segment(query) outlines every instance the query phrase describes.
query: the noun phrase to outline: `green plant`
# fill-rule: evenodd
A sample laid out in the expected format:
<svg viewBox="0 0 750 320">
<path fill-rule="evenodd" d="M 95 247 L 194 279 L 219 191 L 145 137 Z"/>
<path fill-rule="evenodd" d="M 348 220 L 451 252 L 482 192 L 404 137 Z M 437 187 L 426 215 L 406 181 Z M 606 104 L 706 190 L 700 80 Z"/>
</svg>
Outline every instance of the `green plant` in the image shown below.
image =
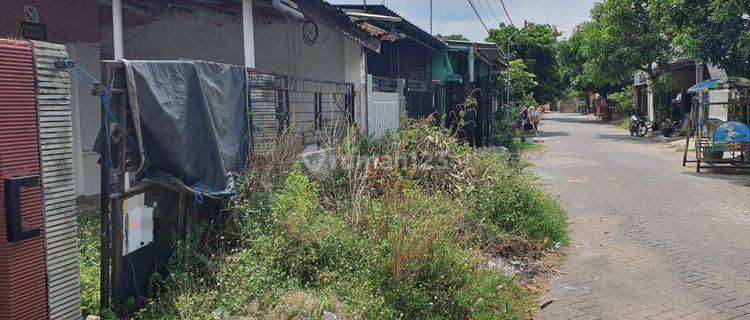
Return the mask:
<svg viewBox="0 0 750 320">
<path fill-rule="evenodd" d="M 493 114 L 492 126 L 493 130 L 493 143 L 496 145 L 505 146 L 509 146 L 520 134 L 517 129 L 518 114 L 514 108 L 502 106 L 498 111 Z"/>
<path fill-rule="evenodd" d="M 262 160 L 257 168 L 251 167 L 237 179 L 239 195 L 227 206 L 230 220 L 222 230 L 194 227 L 186 241 L 178 244 L 169 265 L 170 276 L 153 278 L 154 301 L 135 316 L 140 319 L 213 319 L 218 318 L 297 319 L 320 318 L 325 311 L 347 319 L 529 319 L 537 307 L 530 295 L 498 271 L 479 269 L 487 254 L 478 243 L 501 242 L 511 233 L 525 241 L 546 244 L 561 238 L 553 221 L 555 204 L 500 154 L 480 153 L 461 143 L 445 130 L 431 126 L 426 122 L 406 122 L 406 128 L 383 139 L 362 139 L 351 133 L 331 140 L 335 156 L 346 163 L 338 165 L 330 176 L 313 180 L 289 157 L 269 154 L 266 159 L 282 159 L 280 164 Z M 513 195 L 493 189 L 504 181 L 511 185 L 501 187 L 525 195 L 522 204 L 546 218 L 505 221 L 497 210 L 477 210 L 486 195 L 492 203 L 513 202 Z M 521 230 L 535 230 L 531 232 L 515 232 L 514 223 Z M 438 160 L 430 158 L 429 154 L 442 156 Z M 403 163 L 403 158 L 417 161 Z"/>
<path fill-rule="evenodd" d="M 635 101 L 634 94 L 634 90 L 633 86 L 627 86 L 621 91 L 610 94 L 607 98 L 610 103 L 610 109 L 613 114 L 618 114 L 626 118 L 634 113 Z"/>
<path fill-rule="evenodd" d="M 99 310 L 100 264 L 100 219 L 98 211 L 85 211 L 78 214 L 77 220 L 78 224 L 77 228 L 78 234 L 78 250 L 79 270 L 81 285 L 81 310 L 83 315 L 95 315 L 99 314 Z"/>
<path fill-rule="evenodd" d="M 559 243 L 567 243 L 567 232 L 566 217 L 564 212 L 557 203 L 532 183 L 526 175 L 515 175 L 508 179 L 495 180 L 493 184 L 484 187 L 478 190 L 476 197 L 476 206 L 474 214 L 475 219 L 485 218 L 505 232 L 522 235 L 549 246 Z"/>
<path fill-rule="evenodd" d="M 628 117 L 621 119 L 610 122 L 610 123 L 620 129 L 625 130 L 629 130 L 630 126 L 630 121 L 629 117 Z"/>
</svg>

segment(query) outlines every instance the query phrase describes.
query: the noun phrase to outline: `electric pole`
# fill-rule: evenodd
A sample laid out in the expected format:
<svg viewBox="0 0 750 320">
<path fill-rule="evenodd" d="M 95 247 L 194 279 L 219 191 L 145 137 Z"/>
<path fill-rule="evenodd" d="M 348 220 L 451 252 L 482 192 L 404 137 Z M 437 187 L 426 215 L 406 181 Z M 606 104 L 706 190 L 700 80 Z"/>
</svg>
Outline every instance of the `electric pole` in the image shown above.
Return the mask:
<svg viewBox="0 0 750 320">
<path fill-rule="evenodd" d="M 432 0 L 429 0 L 429 6 L 430 18 L 429 25 L 430 35 L 433 35 L 433 7 Z"/>
</svg>

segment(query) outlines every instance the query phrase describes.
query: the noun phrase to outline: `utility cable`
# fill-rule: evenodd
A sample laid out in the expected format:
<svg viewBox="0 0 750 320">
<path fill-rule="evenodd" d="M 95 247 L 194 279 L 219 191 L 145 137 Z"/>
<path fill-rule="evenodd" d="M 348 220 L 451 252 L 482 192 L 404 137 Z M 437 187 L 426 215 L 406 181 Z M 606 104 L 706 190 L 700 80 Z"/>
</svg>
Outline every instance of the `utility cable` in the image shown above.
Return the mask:
<svg viewBox="0 0 750 320">
<path fill-rule="evenodd" d="M 511 18 L 511 17 L 504 2 L 504 0 L 499 0 L 505 13 L 508 20 L 513 27 L 515 27 L 515 25 Z"/>
<path fill-rule="evenodd" d="M 472 0 L 467 0 L 471 8 L 477 17 L 479 21 L 489 35 L 489 30 L 486 25 L 478 11 L 475 5 Z"/>
<path fill-rule="evenodd" d="M 489 13 L 491 14 L 492 19 L 494 23 L 493 25 L 499 25 L 499 23 L 502 19 L 501 20 L 501 15 L 498 15 L 496 11 L 494 9 L 492 5 L 492 2 L 494 1 L 488 0 L 483 0 L 485 4 L 489 9 Z"/>
</svg>

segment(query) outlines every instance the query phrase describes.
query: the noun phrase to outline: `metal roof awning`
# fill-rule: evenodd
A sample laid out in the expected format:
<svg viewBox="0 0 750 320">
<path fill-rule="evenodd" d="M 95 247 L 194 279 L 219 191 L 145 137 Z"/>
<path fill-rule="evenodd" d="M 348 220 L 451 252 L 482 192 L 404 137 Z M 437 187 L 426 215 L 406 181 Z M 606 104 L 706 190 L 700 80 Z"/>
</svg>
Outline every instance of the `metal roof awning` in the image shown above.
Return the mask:
<svg viewBox="0 0 750 320">
<path fill-rule="evenodd" d="M 693 93 L 703 91 L 715 89 L 720 89 L 726 85 L 730 87 L 735 87 L 746 88 L 750 87 L 750 82 L 747 78 L 737 77 L 727 77 L 729 78 L 717 79 L 711 79 L 700 82 L 688 89 L 688 93 Z"/>
<path fill-rule="evenodd" d="M 394 40 L 404 38 L 404 37 L 414 41 L 424 46 L 435 53 L 446 47 L 444 43 L 427 32 L 418 27 L 383 5 L 341 4 L 343 5 L 336 5 L 354 20 L 369 25 L 376 27 L 381 30 L 385 31 L 389 34 L 377 33 L 373 33 L 374 36 L 379 36 L 383 40 Z"/>
<path fill-rule="evenodd" d="M 297 5 L 297 9 L 307 17 L 317 22 L 375 52 L 379 52 L 381 40 L 371 35 L 363 28 L 353 23 L 343 10 L 336 6 L 322 0 L 313 1 L 307 0 L 291 0 Z"/>
</svg>

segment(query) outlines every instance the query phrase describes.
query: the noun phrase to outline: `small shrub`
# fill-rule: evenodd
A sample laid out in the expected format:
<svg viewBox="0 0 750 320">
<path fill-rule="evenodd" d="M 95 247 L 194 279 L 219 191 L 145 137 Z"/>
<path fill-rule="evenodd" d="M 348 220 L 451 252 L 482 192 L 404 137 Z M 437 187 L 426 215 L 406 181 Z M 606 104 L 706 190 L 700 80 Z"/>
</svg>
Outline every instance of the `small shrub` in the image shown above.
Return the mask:
<svg viewBox="0 0 750 320">
<path fill-rule="evenodd" d="M 476 194 L 476 206 L 473 219 L 485 218 L 505 232 L 523 235 L 549 246 L 558 243 L 567 243 L 566 217 L 564 212 L 555 201 L 529 181 L 528 177 L 520 176 L 512 176 L 508 179 L 496 179 L 493 184 L 481 188 Z"/>
<path fill-rule="evenodd" d="M 634 108 L 635 104 L 634 89 L 632 85 L 626 87 L 621 91 L 610 94 L 607 99 L 610 103 L 610 112 L 613 114 L 618 114 L 626 118 L 627 118 L 635 112 Z"/>
<path fill-rule="evenodd" d="M 295 320 L 318 319 L 323 312 L 330 312 L 342 319 L 351 319 L 346 310 L 346 307 L 341 302 L 334 298 L 317 292 L 310 293 L 302 291 L 292 291 L 285 294 L 279 299 L 279 303 L 270 311 L 266 319 L 271 320 Z"/>
</svg>

